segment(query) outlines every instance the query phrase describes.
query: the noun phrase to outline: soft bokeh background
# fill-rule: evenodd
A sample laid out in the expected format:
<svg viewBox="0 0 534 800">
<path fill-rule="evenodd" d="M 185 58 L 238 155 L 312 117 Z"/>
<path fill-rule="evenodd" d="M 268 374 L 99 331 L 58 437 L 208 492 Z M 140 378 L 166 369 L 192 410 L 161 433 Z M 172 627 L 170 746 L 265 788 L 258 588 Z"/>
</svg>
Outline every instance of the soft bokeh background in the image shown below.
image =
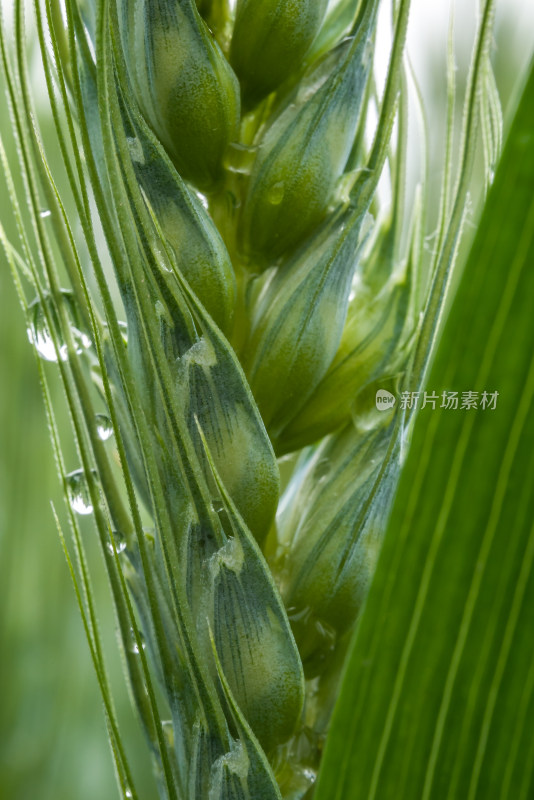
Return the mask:
<svg viewBox="0 0 534 800">
<path fill-rule="evenodd" d="M 33 354 L 26 338 L 22 317 L 7 266 L 0 258 L 0 800 L 106 800 L 117 796 L 100 700 L 70 580 L 53 521 L 50 502 L 60 509 L 62 501 L 55 473 Z M 410 33 L 410 53 L 425 99 L 430 127 L 431 177 L 438 186 L 439 174 L 432 171 L 443 148 L 442 130 L 445 93 L 444 63 L 450 5 L 449 0 L 414 0 Z M 513 106 L 513 97 L 534 45 L 534 7 L 531 0 L 499 0 L 494 57 L 504 110 Z M 119 659 L 112 659 L 112 672 L 119 711 L 130 734 L 131 746 L 142 786 L 149 787 L 147 759 L 121 681 Z M 464 80 L 477 2 L 455 2 L 458 78 Z M 114 654 L 114 622 L 110 614 L 100 613 L 107 651 Z M 97 587 L 101 610 L 110 602 L 104 579 Z M 0 219 L 9 226 L 8 199 L 0 193 Z M 90 526 L 85 536 L 95 565 L 100 566 Z M 0 129 L 9 123 L 3 101 L 0 107 Z M 69 469 L 77 466 L 74 454 L 70 453 Z"/>
<path fill-rule="evenodd" d="M 0 800 L 80 800 L 116 798 L 117 792 L 104 721 L 103 709 L 68 569 L 52 515 L 52 503 L 65 523 L 62 497 L 52 455 L 35 359 L 24 329 L 23 317 L 3 252 L 0 256 Z M 117 709 L 126 732 L 141 787 L 151 796 L 152 778 L 147 755 L 124 684 L 115 633 L 115 620 L 108 610 L 112 605 L 94 532 L 89 521 L 81 519 L 81 527 L 96 579 L 95 586 L 105 652 L 112 654 L 109 664 Z M 60 419 L 63 406 L 59 380 L 53 381 L 58 367 L 52 363 L 44 365 L 51 382 L 53 403 Z M 78 467 L 79 463 L 64 423 L 65 462 L 69 471 Z M 0 193 L 0 218 L 8 233 L 14 230 L 4 187 Z M 16 155 L 10 137 L 4 137 L 15 179 Z M 43 121 L 43 140 L 53 142 L 52 123 Z M 8 124 L 3 92 L 0 102 L 0 127 Z M 50 164 L 53 170 L 58 158 L 52 147 Z"/>
</svg>

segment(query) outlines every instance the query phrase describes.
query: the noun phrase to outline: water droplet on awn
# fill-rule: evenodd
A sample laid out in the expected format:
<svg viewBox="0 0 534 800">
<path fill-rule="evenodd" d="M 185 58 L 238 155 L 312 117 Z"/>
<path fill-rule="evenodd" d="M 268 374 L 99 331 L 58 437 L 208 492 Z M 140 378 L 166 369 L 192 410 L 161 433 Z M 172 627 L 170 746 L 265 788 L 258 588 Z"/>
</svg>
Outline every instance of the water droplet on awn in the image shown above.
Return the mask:
<svg viewBox="0 0 534 800">
<path fill-rule="evenodd" d="M 41 301 L 38 297 L 28 306 L 29 322 L 27 332 L 29 340 L 35 347 L 37 352 L 42 359 L 52 362 L 58 362 L 58 353 L 60 360 L 66 361 L 68 357 L 68 348 L 55 305 L 50 294 L 46 294 Z M 81 330 L 77 311 L 72 293 L 66 290 L 61 291 L 60 300 L 64 305 L 70 325 L 70 330 L 76 352 L 80 354 L 91 345 L 91 338 Z M 49 326 L 49 320 L 51 321 L 56 333 L 55 340 L 52 335 Z"/>
<path fill-rule="evenodd" d="M 77 469 L 66 476 L 67 491 L 70 504 L 73 510 L 80 515 L 87 515 L 92 513 L 93 509 L 86 477 L 83 469 Z"/>
<path fill-rule="evenodd" d="M 118 555 L 125 551 L 127 545 L 124 535 L 117 531 L 113 531 L 113 541 L 110 539 L 107 543 L 107 548 L 109 553 L 113 556 L 116 551 Z"/>
<path fill-rule="evenodd" d="M 109 417 L 106 414 L 100 413 L 96 415 L 96 425 L 97 433 L 100 439 L 104 441 L 108 440 L 113 434 L 113 428 L 112 423 Z"/>
<path fill-rule="evenodd" d="M 163 733 L 166 739 L 168 744 L 172 747 L 174 746 L 174 732 L 173 725 L 171 720 L 162 720 L 161 724 L 162 726 Z"/>
<path fill-rule="evenodd" d="M 139 640 L 141 647 L 142 651 L 146 649 L 146 645 L 143 634 L 138 630 L 138 641 L 136 637 L 132 627 L 130 630 L 131 640 L 131 644 L 130 648 L 131 652 L 135 654 L 139 654 L 140 650 L 138 643 Z"/>
</svg>

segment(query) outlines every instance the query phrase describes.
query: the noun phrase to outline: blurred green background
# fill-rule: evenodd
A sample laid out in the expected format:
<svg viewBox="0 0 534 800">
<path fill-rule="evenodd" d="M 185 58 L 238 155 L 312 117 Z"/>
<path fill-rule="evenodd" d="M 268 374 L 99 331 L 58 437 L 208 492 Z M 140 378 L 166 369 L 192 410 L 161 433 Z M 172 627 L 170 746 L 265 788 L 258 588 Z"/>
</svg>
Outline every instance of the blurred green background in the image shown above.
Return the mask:
<svg viewBox="0 0 534 800">
<path fill-rule="evenodd" d="M 34 354 L 27 339 L 22 312 L 3 252 L 0 273 L 0 800 L 86 800 L 97 797 L 106 800 L 117 796 L 101 701 L 69 573 L 52 514 L 52 504 L 65 524 L 62 495 L 54 464 Z M 153 788 L 150 766 L 124 684 L 113 618 L 107 611 L 112 605 L 92 524 L 82 518 L 81 526 L 93 571 L 105 653 L 110 654 L 110 669 L 115 701 L 137 769 L 140 787 Z M 63 425 L 65 459 L 68 470 L 79 466 L 66 422 L 62 417 L 62 395 L 54 364 L 43 365 L 51 381 L 53 404 Z M 0 218 L 9 235 L 15 235 L 7 194 L 3 189 L 0 193 Z M 16 152 L 5 128 L 1 133 L 16 180 Z M 54 141 L 51 120 L 42 119 L 44 141 Z M 2 92 L 0 119 L 7 126 L 7 111 Z M 58 162 L 52 148 L 51 166 Z"/>
<path fill-rule="evenodd" d="M 60 510 L 63 504 L 54 467 L 36 368 L 8 268 L 2 255 L 0 259 L 0 800 L 88 800 L 96 797 L 106 800 L 117 796 L 100 699 L 70 579 L 53 520 L 51 502 Z M 498 84 L 506 111 L 532 48 L 534 34 L 530 0 L 500 0 L 495 51 Z M 429 8 L 450 7 L 447 0 L 429 4 L 419 0 L 414 3 L 412 31 L 410 45 L 421 81 L 430 121 L 439 127 L 445 97 L 444 46 L 448 30 L 432 28 Z M 100 612 L 106 652 L 113 654 L 111 669 L 118 711 L 125 725 L 144 796 L 150 796 L 149 764 L 121 678 L 121 666 L 115 645 L 114 619 Z M 104 575 L 89 525 L 85 537 L 98 575 Z M 0 192 L 0 217 L 7 230 L 12 225 L 6 192 Z M 100 610 L 110 602 L 104 577 L 96 585 Z M 460 35 L 458 61 L 460 71 L 464 68 L 469 41 Z M 430 153 L 436 159 L 440 151 L 440 137 L 432 127 Z M 9 124 L 4 101 L 0 104 L 0 129 Z M 71 470 L 78 465 L 72 452 L 66 466 Z M 463 3 L 463 9 L 469 5 L 471 18 L 476 2 Z M 59 386 L 54 389 L 59 403 Z"/>
</svg>

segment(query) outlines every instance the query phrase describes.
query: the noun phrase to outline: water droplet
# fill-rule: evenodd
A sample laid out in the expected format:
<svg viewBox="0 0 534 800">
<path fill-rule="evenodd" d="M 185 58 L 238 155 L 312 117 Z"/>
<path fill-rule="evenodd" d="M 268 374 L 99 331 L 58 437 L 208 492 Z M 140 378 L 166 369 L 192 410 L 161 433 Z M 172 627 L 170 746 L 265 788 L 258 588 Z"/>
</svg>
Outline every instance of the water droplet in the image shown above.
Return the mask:
<svg viewBox="0 0 534 800">
<path fill-rule="evenodd" d="M 45 209 L 40 212 L 39 216 L 44 219 L 50 217 L 52 212 L 48 209 Z"/>
<path fill-rule="evenodd" d="M 272 184 L 267 193 L 267 201 L 273 205 L 279 205 L 282 201 L 284 196 L 285 190 L 285 181 L 279 181 L 273 184 Z"/>
<path fill-rule="evenodd" d="M 317 773 L 312 767 L 300 765 L 293 762 L 289 761 L 287 765 L 287 779 L 288 783 L 291 788 L 291 794 L 289 796 L 295 800 L 304 800 L 310 797 L 310 789 L 316 781 Z M 312 732 L 309 728 L 305 728 L 306 748 L 308 752 L 312 746 Z M 316 735 L 313 737 L 314 745 L 313 743 L 314 750 L 317 750 Z"/>
<path fill-rule="evenodd" d="M 161 722 L 163 733 L 168 745 L 172 748 L 174 745 L 174 732 L 173 725 L 171 720 L 162 720 Z"/>
<path fill-rule="evenodd" d="M 316 782 L 317 776 L 316 771 L 309 767 L 302 767 L 300 770 L 300 774 L 304 784 L 303 788 L 308 787 L 312 785 Z"/>
<path fill-rule="evenodd" d="M 130 628 L 130 635 L 131 639 L 130 646 L 130 651 L 135 654 L 139 654 L 140 650 L 139 648 L 138 641 L 140 642 L 141 647 L 142 651 L 146 649 L 146 643 L 143 634 L 138 630 L 138 638 L 136 638 L 133 628 Z"/>
<path fill-rule="evenodd" d="M 361 304 L 362 296 L 365 292 L 367 296 L 368 294 L 365 284 L 364 284 L 360 275 L 356 274 L 353 279 L 349 296 L 349 304 L 353 304 L 355 300 Z"/>
<path fill-rule="evenodd" d="M 34 345 L 40 357 L 46 361 L 55 362 L 59 361 L 55 345 L 45 324 L 41 325 L 32 323 L 27 332 L 29 341 Z M 66 348 L 59 346 L 59 357 L 62 361 L 66 359 Z"/>
<path fill-rule="evenodd" d="M 228 190 L 225 195 L 226 204 L 229 216 L 233 217 L 241 205 L 241 201 L 232 191 Z"/>
<path fill-rule="evenodd" d="M 330 76 L 332 67 L 331 60 L 327 58 L 307 76 L 302 80 L 298 89 L 294 104 L 298 107 L 302 105 L 312 98 L 322 87 Z"/>
<path fill-rule="evenodd" d="M 294 453 L 290 453 L 280 457 L 277 459 L 279 464 L 282 464 L 287 463 L 293 460 L 294 458 Z"/>
<path fill-rule="evenodd" d="M 200 337 L 183 355 L 184 360 L 190 364 L 195 364 L 201 366 L 210 367 L 216 365 L 217 361 L 216 355 L 213 346 L 204 337 Z"/>
<path fill-rule="evenodd" d="M 312 769 L 306 766 L 303 770 L 303 775 L 310 783 L 314 783 L 316 780 L 317 776 L 316 772 Z"/>
<path fill-rule="evenodd" d="M 96 424 L 97 434 L 99 438 L 103 441 L 108 440 L 113 434 L 113 428 L 112 423 L 109 417 L 106 414 L 100 413 L 95 416 Z"/>
<path fill-rule="evenodd" d="M 161 323 L 171 330 L 174 328 L 174 324 L 172 316 L 167 306 L 157 299 L 154 306 L 156 314 Z"/>
<path fill-rule="evenodd" d="M 128 328 L 127 323 L 123 321 L 118 321 L 118 325 L 122 338 L 126 345 L 128 342 Z"/>
<path fill-rule="evenodd" d="M 207 210 L 209 209 L 209 203 L 207 197 L 199 191 L 195 190 L 195 194 L 200 201 L 203 207 Z"/>
<path fill-rule="evenodd" d="M 253 147 L 237 143 L 231 143 L 228 148 L 225 159 L 224 164 L 227 170 L 238 174 L 249 175 L 253 168 L 257 152 L 257 147 Z"/>
<path fill-rule="evenodd" d="M 213 511 L 217 513 L 217 514 L 222 512 L 223 510 L 224 512 L 224 506 L 221 500 L 219 499 L 215 499 L 217 500 L 213 500 L 211 504 Z"/>
<path fill-rule="evenodd" d="M 334 197 L 333 207 L 349 204 L 351 200 L 351 192 L 358 177 L 363 174 L 370 174 L 370 170 L 364 167 L 359 167 L 342 175 L 337 182 Z"/>
<path fill-rule="evenodd" d="M 222 547 L 214 553 L 210 560 L 210 571 L 215 578 L 221 570 L 223 571 L 227 570 L 239 575 L 243 567 L 244 561 L 244 555 L 242 547 L 238 540 L 232 537 L 228 539 Z"/>
<path fill-rule="evenodd" d="M 125 798 L 131 799 L 133 796 L 132 791 L 128 788 L 126 788 L 125 793 Z"/>
<path fill-rule="evenodd" d="M 155 529 L 151 528 L 150 529 L 146 528 L 148 529 L 143 529 L 145 540 L 148 546 L 153 550 L 155 546 Z"/>
<path fill-rule="evenodd" d="M 160 239 L 154 239 L 151 246 L 152 248 L 152 252 L 157 263 L 161 268 L 163 270 L 169 273 L 173 274 L 174 270 L 173 265 L 166 251 L 159 245 Z M 146 202 L 148 203 L 148 199 Z"/>
<path fill-rule="evenodd" d="M 126 321 L 117 321 L 117 324 L 119 331 L 120 336 L 126 346 L 128 342 L 128 327 Z M 106 321 L 103 324 L 104 329 L 107 331 L 107 334 L 111 340 L 110 326 Z"/>
<path fill-rule="evenodd" d="M 337 634 L 335 629 L 327 623 L 318 619 L 315 622 L 315 628 L 321 639 L 323 644 L 322 645 L 326 650 L 330 651 L 334 649 L 337 639 Z"/>
<path fill-rule="evenodd" d="M 331 462 L 326 458 L 322 458 L 314 465 L 314 478 L 317 483 L 321 483 L 325 482 L 330 475 L 332 468 Z"/>
<path fill-rule="evenodd" d="M 293 606 L 287 609 L 288 618 L 293 622 L 308 621 L 312 614 L 312 611 L 310 607 L 300 608 Z"/>
<path fill-rule="evenodd" d="M 42 302 L 38 297 L 28 306 L 29 324 L 27 331 L 29 341 L 34 345 L 40 357 L 47 361 L 58 362 L 58 354 L 60 360 L 65 361 L 68 357 L 67 345 L 57 310 L 50 294 L 46 294 Z M 71 335 L 73 339 L 76 353 L 80 354 L 91 345 L 91 338 L 80 329 L 79 317 L 72 293 L 63 289 L 60 294 L 60 300 L 64 305 L 69 321 Z M 52 322 L 56 334 L 53 338 L 49 328 L 47 316 Z"/>
<path fill-rule="evenodd" d="M 77 469 L 67 475 L 66 478 L 67 491 L 70 505 L 75 512 L 81 515 L 87 515 L 93 513 L 93 506 L 90 495 L 85 473 L 83 469 Z"/>
<path fill-rule="evenodd" d="M 127 139 L 130 156 L 132 161 L 141 165 L 145 165 L 145 156 L 142 145 L 140 141 L 137 137 L 128 137 Z"/>
<path fill-rule="evenodd" d="M 122 533 L 117 531 L 113 531 L 113 541 L 110 539 L 107 543 L 107 549 L 110 555 L 114 555 L 116 552 L 118 556 L 119 555 L 126 550 L 127 545 L 126 540 Z"/>
</svg>

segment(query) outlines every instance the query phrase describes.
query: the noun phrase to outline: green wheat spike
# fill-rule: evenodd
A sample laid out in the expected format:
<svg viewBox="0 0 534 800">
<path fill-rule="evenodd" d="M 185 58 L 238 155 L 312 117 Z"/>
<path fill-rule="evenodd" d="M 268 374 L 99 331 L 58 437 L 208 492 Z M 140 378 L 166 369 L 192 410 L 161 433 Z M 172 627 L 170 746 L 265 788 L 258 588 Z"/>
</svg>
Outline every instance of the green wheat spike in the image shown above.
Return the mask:
<svg viewBox="0 0 534 800">
<path fill-rule="evenodd" d="M 421 379 L 427 360 L 414 354 L 433 342 L 418 340 L 422 318 L 428 331 L 441 306 L 427 301 L 421 237 L 424 188 L 409 215 L 404 206 L 407 81 L 402 64 L 410 0 L 394 4 L 394 33 L 384 94 L 377 100 L 373 72 L 379 0 L 275 0 L 34 0 L 33 17 L 68 188 L 59 192 L 36 119 L 27 60 L 22 0 L 15 0 L 15 48 L 4 22 L 0 31 L 1 56 L 26 194 L 19 199 L 6 157 L 3 161 L 20 241 L 1 237 L 25 312 L 29 336 L 38 356 L 54 448 L 69 505 L 75 560 L 64 543 L 102 695 L 121 797 L 139 797 L 115 716 L 94 611 L 91 582 L 76 514 L 93 518 L 113 596 L 129 685 L 151 756 L 161 800 L 311 800 L 347 646 L 371 580 L 407 442 L 407 421 L 399 408 L 385 414 L 374 405 L 374 391 L 385 386 L 396 391 Z M 55 363 L 64 391 L 81 467 L 66 475 L 58 435 L 61 423 L 49 400 L 45 360 Z M 486 137 L 493 162 L 498 138 L 496 92 L 486 70 Z M 448 216 L 445 202 L 440 224 L 443 253 L 459 231 L 461 215 Z M 384 169 L 393 180 L 389 215 L 375 191 Z M 439 252 L 431 266 L 430 281 L 447 280 Z M 370 140 L 366 131 L 376 110 L 379 121 Z M 396 117 L 399 121 L 397 143 L 391 141 Z"/>
</svg>

